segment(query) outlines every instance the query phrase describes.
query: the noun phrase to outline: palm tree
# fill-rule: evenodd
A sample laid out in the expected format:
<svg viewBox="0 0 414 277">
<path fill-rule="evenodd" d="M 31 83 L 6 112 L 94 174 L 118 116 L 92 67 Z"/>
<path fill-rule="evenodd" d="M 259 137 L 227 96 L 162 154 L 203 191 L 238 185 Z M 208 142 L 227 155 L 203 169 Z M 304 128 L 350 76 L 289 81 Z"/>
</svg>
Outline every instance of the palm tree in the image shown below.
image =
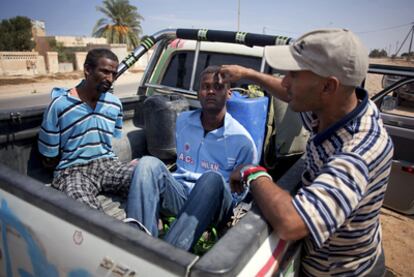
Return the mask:
<svg viewBox="0 0 414 277">
<path fill-rule="evenodd" d="M 144 18 L 137 12 L 137 7 L 130 5 L 129 0 L 104 0 L 102 6 L 98 6 L 97 10 L 103 13 L 106 17 L 98 20 L 93 30 L 93 37 L 105 37 L 109 43 L 126 43 L 129 49 L 138 47 L 139 41 L 139 36 L 142 32 L 141 22 Z"/>
</svg>

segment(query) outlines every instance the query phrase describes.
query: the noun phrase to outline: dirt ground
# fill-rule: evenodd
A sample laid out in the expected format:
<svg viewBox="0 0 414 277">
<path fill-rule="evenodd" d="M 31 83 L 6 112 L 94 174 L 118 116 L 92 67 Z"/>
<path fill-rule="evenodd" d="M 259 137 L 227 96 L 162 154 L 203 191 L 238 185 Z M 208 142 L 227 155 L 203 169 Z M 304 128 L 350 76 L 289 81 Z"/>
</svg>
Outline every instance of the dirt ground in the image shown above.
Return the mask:
<svg viewBox="0 0 414 277">
<path fill-rule="evenodd" d="M 386 276 L 414 276 L 414 263 L 412 262 L 414 255 L 414 216 L 405 216 L 385 208 L 382 208 L 380 217 L 383 235 L 383 246 L 385 254 L 385 258 L 386 266 L 388 271 Z"/>
<path fill-rule="evenodd" d="M 414 262 L 412 262 L 414 255 L 414 216 L 407 216 L 397 213 L 385 208 L 382 208 L 380 216 L 384 240 L 383 245 L 385 253 L 386 266 L 388 270 L 386 277 L 395 276 L 414 276 Z M 0 77 L 0 92 L 4 92 L 8 88 L 13 87 L 17 87 L 28 88 L 22 90 L 29 91 L 33 88 L 33 84 L 38 84 L 57 81 L 67 81 L 73 82 L 82 78 L 82 72 L 75 72 L 68 74 L 62 74 L 48 75 L 36 77 Z M 366 81 L 366 87 L 371 96 L 381 90 L 381 83 L 382 75 L 369 74 Z M 370 63 L 395 64 L 414 67 L 414 61 L 408 62 L 404 60 L 371 59 Z"/>
<path fill-rule="evenodd" d="M 77 80 L 83 77 L 83 72 L 79 71 L 74 71 L 76 72 L 66 73 L 60 73 L 44 75 L 33 76 L 0 76 L 0 86 L 13 85 L 20 85 L 38 83 L 47 82 L 55 80 Z"/>
</svg>

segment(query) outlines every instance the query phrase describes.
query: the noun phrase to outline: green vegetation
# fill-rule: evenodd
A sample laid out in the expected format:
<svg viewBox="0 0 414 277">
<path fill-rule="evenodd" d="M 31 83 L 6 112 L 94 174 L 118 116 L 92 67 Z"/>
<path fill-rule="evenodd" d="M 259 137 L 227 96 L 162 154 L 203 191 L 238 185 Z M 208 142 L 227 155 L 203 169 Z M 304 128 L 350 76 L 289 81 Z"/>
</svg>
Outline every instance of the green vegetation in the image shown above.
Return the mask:
<svg viewBox="0 0 414 277">
<path fill-rule="evenodd" d="M 381 58 L 386 57 L 388 56 L 387 52 L 383 49 L 382 50 L 376 49 L 372 50 L 369 54 L 369 57 L 372 58 Z"/>
<path fill-rule="evenodd" d="M 414 58 L 414 52 L 409 52 L 411 53 L 405 52 L 401 54 L 401 57 L 408 58 Z"/>
<path fill-rule="evenodd" d="M 103 13 L 106 17 L 98 20 L 93 30 L 93 37 L 105 37 L 108 43 L 123 43 L 127 44 L 128 50 L 137 47 L 139 43 L 139 36 L 142 32 L 141 22 L 143 18 L 137 11 L 136 7 L 131 5 L 128 0 L 104 0 L 102 6 L 98 6 L 97 10 Z"/>
<path fill-rule="evenodd" d="M 9 19 L 5 19 L 0 22 L 0 51 L 30 51 L 34 48 L 35 44 L 32 38 L 32 26 L 31 21 L 29 18 L 21 16 L 17 16 Z"/>
<path fill-rule="evenodd" d="M 70 47 L 72 48 L 65 47 L 63 43 L 61 42 L 55 41 L 57 40 L 53 38 L 49 38 L 48 41 L 51 50 L 57 52 L 58 54 L 58 61 L 64 63 L 71 62 L 69 63 L 74 63 L 75 61 L 75 57 L 74 52 L 79 51 L 85 51 L 83 47 Z"/>
</svg>

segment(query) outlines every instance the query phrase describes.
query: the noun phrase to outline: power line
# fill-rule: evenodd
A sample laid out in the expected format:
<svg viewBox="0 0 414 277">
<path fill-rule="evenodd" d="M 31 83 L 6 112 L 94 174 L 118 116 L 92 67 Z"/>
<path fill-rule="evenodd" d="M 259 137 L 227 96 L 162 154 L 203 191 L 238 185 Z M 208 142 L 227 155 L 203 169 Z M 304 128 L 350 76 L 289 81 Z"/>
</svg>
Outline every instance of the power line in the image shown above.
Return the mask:
<svg viewBox="0 0 414 277">
<path fill-rule="evenodd" d="M 413 22 L 409 23 L 408 23 L 395 26 L 389 27 L 384 28 L 380 29 L 365 31 L 360 31 L 354 32 L 360 34 L 361 34 L 377 32 L 388 30 L 400 28 L 408 26 L 413 24 Z"/>
<path fill-rule="evenodd" d="M 379 29 L 362 31 L 354 31 L 354 33 L 361 34 L 377 32 L 389 30 L 396 29 L 408 26 L 414 24 L 414 22 L 409 22 L 411 23 L 408 23 L 392 26 Z M 264 32 L 266 30 L 280 32 L 285 33 L 296 34 L 300 34 L 300 33 L 292 31 L 283 30 L 279 29 L 270 28 L 266 26 L 264 26 L 263 28 Z"/>
</svg>

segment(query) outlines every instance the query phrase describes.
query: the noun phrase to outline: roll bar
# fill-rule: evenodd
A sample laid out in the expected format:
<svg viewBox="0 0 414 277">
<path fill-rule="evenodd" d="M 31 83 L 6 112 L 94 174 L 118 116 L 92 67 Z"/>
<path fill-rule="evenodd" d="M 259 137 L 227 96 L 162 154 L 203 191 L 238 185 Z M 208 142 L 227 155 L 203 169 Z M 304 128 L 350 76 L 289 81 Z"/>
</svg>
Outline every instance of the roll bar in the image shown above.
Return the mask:
<svg viewBox="0 0 414 277">
<path fill-rule="evenodd" d="M 159 41 L 165 39 L 171 40 L 177 38 L 201 41 L 234 43 L 241 44 L 252 47 L 253 46 L 280 45 L 287 45 L 294 41 L 293 39 L 285 36 L 276 36 L 252 33 L 226 31 L 202 29 L 164 29 L 150 36 L 145 36 L 141 41 L 140 45 L 123 60 L 120 63 L 117 70 L 117 78 L 121 75 L 136 62 L 139 58 Z"/>
</svg>

